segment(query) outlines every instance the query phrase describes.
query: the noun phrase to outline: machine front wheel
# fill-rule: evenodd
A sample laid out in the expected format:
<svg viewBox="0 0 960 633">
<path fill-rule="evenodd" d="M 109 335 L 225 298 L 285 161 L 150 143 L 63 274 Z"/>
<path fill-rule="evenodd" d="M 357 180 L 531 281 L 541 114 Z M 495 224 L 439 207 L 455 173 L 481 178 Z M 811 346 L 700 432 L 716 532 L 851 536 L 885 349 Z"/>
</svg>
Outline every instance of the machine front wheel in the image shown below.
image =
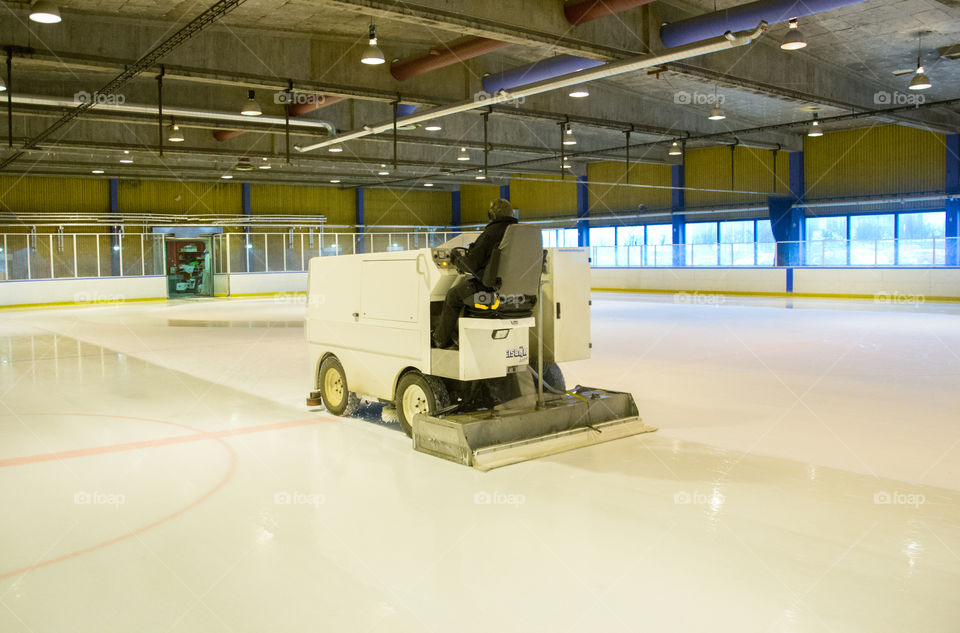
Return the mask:
<svg viewBox="0 0 960 633">
<path fill-rule="evenodd" d="M 354 413 L 360 404 L 357 395 L 348 390 L 347 380 L 342 365 L 336 357 L 330 356 L 321 363 L 319 374 L 319 385 L 323 404 L 329 413 L 339 416 L 348 416 Z"/>
<path fill-rule="evenodd" d="M 564 377 L 560 368 L 555 362 L 549 362 L 543 366 L 543 377 L 544 383 L 556 390 L 561 392 L 566 391 L 566 386 Z"/>
<path fill-rule="evenodd" d="M 395 404 L 400 424 L 406 434 L 412 437 L 412 425 L 413 417 L 418 413 L 423 413 L 427 415 L 433 415 L 449 405 L 449 394 L 443 382 L 436 377 L 424 375 L 418 371 L 411 371 L 402 376 L 398 382 L 395 399 Z"/>
</svg>

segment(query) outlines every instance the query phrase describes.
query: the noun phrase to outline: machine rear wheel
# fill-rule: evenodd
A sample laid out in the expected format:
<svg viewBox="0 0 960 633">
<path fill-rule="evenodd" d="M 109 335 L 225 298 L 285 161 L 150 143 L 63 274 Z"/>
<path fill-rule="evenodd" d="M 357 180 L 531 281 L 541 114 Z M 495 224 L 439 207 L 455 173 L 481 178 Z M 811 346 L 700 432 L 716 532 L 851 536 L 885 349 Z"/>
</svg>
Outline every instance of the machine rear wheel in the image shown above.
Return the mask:
<svg viewBox="0 0 960 633">
<path fill-rule="evenodd" d="M 411 371 L 401 377 L 396 388 L 395 404 L 400 424 L 406 434 L 412 437 L 412 423 L 414 415 L 421 413 L 432 415 L 449 405 L 449 395 L 446 387 L 441 380 L 435 377 L 425 375 L 417 371 Z"/>
<path fill-rule="evenodd" d="M 321 363 L 319 375 L 319 385 L 323 404 L 329 413 L 340 416 L 348 416 L 355 412 L 359 405 L 359 400 L 356 395 L 348 390 L 347 380 L 342 365 L 336 357 L 330 356 Z"/>
<path fill-rule="evenodd" d="M 566 391 L 565 380 L 560 367 L 554 362 L 549 362 L 543 368 L 543 379 L 545 384 L 550 386 L 559 391 Z"/>
</svg>

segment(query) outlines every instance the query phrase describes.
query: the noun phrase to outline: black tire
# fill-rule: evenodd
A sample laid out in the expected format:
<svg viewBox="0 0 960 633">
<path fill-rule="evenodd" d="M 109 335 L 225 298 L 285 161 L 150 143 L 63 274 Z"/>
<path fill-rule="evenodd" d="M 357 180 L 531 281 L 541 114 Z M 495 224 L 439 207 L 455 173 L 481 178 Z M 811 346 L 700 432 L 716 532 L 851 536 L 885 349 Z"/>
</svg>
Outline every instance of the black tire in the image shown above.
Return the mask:
<svg viewBox="0 0 960 633">
<path fill-rule="evenodd" d="M 543 379 L 545 386 L 548 385 L 554 389 L 562 392 L 566 391 L 565 380 L 560 368 L 555 362 L 549 362 L 543 368 Z"/>
<path fill-rule="evenodd" d="M 398 382 L 395 397 L 395 404 L 398 419 L 403 430 L 408 436 L 412 436 L 412 419 L 408 419 L 408 409 L 412 408 L 428 415 L 432 415 L 449 405 L 449 394 L 443 382 L 437 377 L 422 374 L 418 371 L 410 371 L 402 376 Z M 412 392 L 407 396 L 416 400 L 416 404 L 408 402 L 405 409 L 404 397 L 406 392 L 413 388 L 419 388 L 420 394 Z"/>
<path fill-rule="evenodd" d="M 324 406 L 329 413 L 339 416 L 350 416 L 358 409 L 360 402 L 355 393 L 349 391 L 346 375 L 340 362 L 335 356 L 328 356 L 321 364 L 318 377 L 318 386 Z"/>
</svg>

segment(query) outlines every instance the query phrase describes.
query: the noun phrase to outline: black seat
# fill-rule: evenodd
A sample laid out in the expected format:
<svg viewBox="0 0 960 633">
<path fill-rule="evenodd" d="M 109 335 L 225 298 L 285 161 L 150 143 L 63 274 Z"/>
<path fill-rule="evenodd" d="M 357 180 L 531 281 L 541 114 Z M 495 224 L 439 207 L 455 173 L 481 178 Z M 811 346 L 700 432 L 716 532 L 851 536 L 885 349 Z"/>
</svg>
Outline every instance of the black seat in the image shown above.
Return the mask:
<svg viewBox="0 0 960 633">
<path fill-rule="evenodd" d="M 503 318 L 520 318 L 531 316 L 537 301 L 543 264 L 542 234 L 539 228 L 529 225 L 515 224 L 507 227 L 499 246 L 494 250 L 480 283 L 491 291 L 477 293 L 466 298 L 464 315 L 472 317 Z"/>
</svg>

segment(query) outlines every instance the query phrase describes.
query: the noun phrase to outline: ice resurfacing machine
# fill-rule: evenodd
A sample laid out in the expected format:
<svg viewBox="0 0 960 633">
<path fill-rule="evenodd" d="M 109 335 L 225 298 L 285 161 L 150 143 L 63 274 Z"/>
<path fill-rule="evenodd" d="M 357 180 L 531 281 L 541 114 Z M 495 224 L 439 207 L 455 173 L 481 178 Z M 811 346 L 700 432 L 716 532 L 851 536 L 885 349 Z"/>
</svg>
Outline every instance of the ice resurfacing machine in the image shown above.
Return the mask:
<svg viewBox="0 0 960 633">
<path fill-rule="evenodd" d="M 476 239 L 478 233 L 463 233 L 438 247 L 395 252 L 319 257 L 310 259 L 306 324 L 314 386 L 306 403 L 314 407 L 322 403 L 331 414 L 349 415 L 356 411 L 362 398 L 384 402 L 383 420 L 398 420 L 416 450 L 482 470 L 656 430 L 643 424 L 631 394 L 578 386 L 568 389 L 557 363 L 590 358 L 590 268 L 587 248 L 543 248 L 538 227 L 519 224 L 508 227 L 484 274 L 484 285 L 496 291 L 468 297 L 458 324 L 457 349 L 431 348 L 431 325 L 436 322 L 448 289 L 459 276 L 453 263 L 457 252 Z"/>
</svg>

